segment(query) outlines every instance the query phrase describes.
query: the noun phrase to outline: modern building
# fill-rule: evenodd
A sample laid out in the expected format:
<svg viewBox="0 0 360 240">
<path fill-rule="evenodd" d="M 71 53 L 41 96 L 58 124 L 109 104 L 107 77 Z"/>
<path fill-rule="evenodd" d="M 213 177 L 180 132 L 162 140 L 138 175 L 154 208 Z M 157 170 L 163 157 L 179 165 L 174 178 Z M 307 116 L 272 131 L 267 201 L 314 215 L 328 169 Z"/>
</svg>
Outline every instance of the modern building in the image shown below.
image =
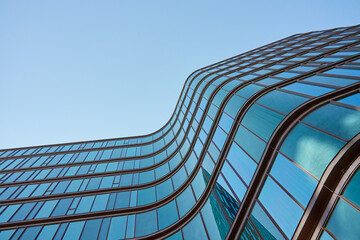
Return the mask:
<svg viewBox="0 0 360 240">
<path fill-rule="evenodd" d="M 341 28 L 295 35 L 195 71 L 187 79 L 172 117 L 164 127 L 153 133 L 144 136 L 0 150 L 0 239 L 196 239 L 360 239 L 360 87 L 360 25 Z"/>
</svg>

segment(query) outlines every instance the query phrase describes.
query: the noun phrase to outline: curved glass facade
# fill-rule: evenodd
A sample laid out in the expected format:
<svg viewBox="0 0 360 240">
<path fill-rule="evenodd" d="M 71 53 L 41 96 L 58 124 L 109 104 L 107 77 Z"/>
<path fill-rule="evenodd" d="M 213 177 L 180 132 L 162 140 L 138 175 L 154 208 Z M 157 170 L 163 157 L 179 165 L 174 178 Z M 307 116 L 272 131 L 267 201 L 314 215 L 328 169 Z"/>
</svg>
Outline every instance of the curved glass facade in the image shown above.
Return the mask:
<svg viewBox="0 0 360 240">
<path fill-rule="evenodd" d="M 195 71 L 187 79 L 172 117 L 164 127 L 154 133 L 143 136 L 13 149 L 0 150 L 0 239 L 250 239 L 357 239 L 360 234 L 356 226 L 360 223 L 359 173 L 360 157 L 360 26 L 347 27 L 295 35 Z"/>
</svg>

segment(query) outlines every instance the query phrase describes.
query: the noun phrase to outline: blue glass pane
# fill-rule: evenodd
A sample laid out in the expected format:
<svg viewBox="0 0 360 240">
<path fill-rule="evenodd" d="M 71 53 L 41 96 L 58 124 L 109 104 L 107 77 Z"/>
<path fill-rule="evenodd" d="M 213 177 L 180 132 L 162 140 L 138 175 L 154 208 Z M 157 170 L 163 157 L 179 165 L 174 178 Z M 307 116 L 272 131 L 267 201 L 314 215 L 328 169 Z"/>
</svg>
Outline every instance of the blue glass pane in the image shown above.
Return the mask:
<svg viewBox="0 0 360 240">
<path fill-rule="evenodd" d="M 291 194 L 305 207 L 306 207 L 317 185 L 317 181 L 280 154 L 278 154 L 272 167 L 270 174 Z"/>
<path fill-rule="evenodd" d="M 299 73 L 285 72 L 281 72 L 283 73 L 280 73 L 274 76 L 277 76 L 275 77 L 288 78 L 292 78 L 299 75 Z"/>
<path fill-rule="evenodd" d="M 359 207 L 360 207 L 360 184 L 359 186 L 360 180 L 360 172 L 358 169 L 356 173 L 353 177 L 346 188 L 343 194 L 345 197 L 354 203 Z"/>
<path fill-rule="evenodd" d="M 178 232 L 174 234 L 167 238 L 165 239 L 168 240 L 182 240 L 183 239 L 182 236 L 181 231 L 178 231 Z"/>
<path fill-rule="evenodd" d="M 5 240 L 9 240 L 13 234 L 16 230 L 14 229 L 12 230 L 6 230 L 0 231 L 0 239 Z"/>
<path fill-rule="evenodd" d="M 145 212 L 145 213 L 136 214 L 136 219 L 135 224 L 136 222 L 135 229 L 135 237 L 145 236 L 154 232 L 157 231 L 157 221 L 156 210 L 152 210 L 154 211 Z"/>
<path fill-rule="evenodd" d="M 191 184 L 194 190 L 195 195 L 197 200 L 198 200 L 204 191 L 207 184 L 206 173 L 206 171 L 202 168 L 201 167 L 196 176 Z"/>
<path fill-rule="evenodd" d="M 242 126 L 240 126 L 237 133 L 236 132 L 235 140 L 255 161 L 259 162 L 260 159 L 266 146 L 265 142 L 250 132 Z"/>
<path fill-rule="evenodd" d="M 320 240 L 333 240 L 335 239 L 331 237 L 328 233 L 324 231 L 322 235 L 321 236 Z"/>
<path fill-rule="evenodd" d="M 37 240 L 45 240 L 52 239 L 56 232 L 59 226 L 59 224 L 54 224 L 56 225 L 48 225 L 44 226 L 37 238 Z"/>
<path fill-rule="evenodd" d="M 175 222 L 179 219 L 176 205 L 175 200 L 174 200 L 169 203 L 159 208 L 158 211 L 159 230 L 160 230 L 169 226 Z"/>
<path fill-rule="evenodd" d="M 85 223 L 85 221 L 82 221 L 78 222 L 71 222 L 68 227 L 63 237 L 64 240 L 68 240 L 79 239 L 84 225 Z"/>
<path fill-rule="evenodd" d="M 249 84 L 251 85 L 248 85 L 244 87 L 240 90 L 237 92 L 236 93 L 237 95 L 247 98 L 251 97 L 253 95 L 260 90 L 264 88 L 263 87 L 258 85 L 253 84 Z"/>
<path fill-rule="evenodd" d="M 157 199 L 159 200 L 170 194 L 173 190 L 171 179 L 169 179 L 161 183 L 156 186 Z"/>
<path fill-rule="evenodd" d="M 277 127 L 284 117 L 281 115 L 275 112 L 256 104 L 255 104 L 251 106 L 251 107 L 247 112 L 244 117 L 241 123 L 243 125 L 249 129 L 254 133 L 266 141 L 268 141 L 270 137 L 275 129 Z"/>
<path fill-rule="evenodd" d="M 1 213 L 0 218 L 0 222 L 7 222 L 13 215 L 21 205 L 22 204 L 19 204 L 15 205 L 11 205 L 9 206 Z"/>
<path fill-rule="evenodd" d="M 254 227 L 250 222 L 251 221 L 247 220 L 246 225 L 245 225 L 241 235 L 240 239 L 245 240 L 261 240 L 263 239 L 259 236 Z M 275 240 L 275 238 L 273 238 L 272 236 L 264 239 L 273 240 L 273 239 Z"/>
<path fill-rule="evenodd" d="M 351 76 L 355 76 L 360 77 L 360 70 L 356 69 L 347 69 L 339 68 L 336 68 L 329 70 L 323 73 L 332 74 L 340 75 Z"/>
<path fill-rule="evenodd" d="M 259 199 L 269 213 L 276 222 L 288 237 L 291 238 L 301 218 L 303 211 L 300 206 L 295 203 L 272 179 L 268 177 L 263 188 L 259 197 Z"/>
<path fill-rule="evenodd" d="M 337 86 L 346 86 L 354 83 L 357 82 L 356 80 L 343 78 L 334 77 L 324 76 L 315 75 L 315 76 L 310 77 L 302 80 L 307 81 L 325 84 Z"/>
<path fill-rule="evenodd" d="M 303 119 L 304 122 L 323 130 L 341 138 L 345 140 L 349 140 L 353 137 L 360 132 L 360 111 L 339 106 L 331 104 L 328 104 L 316 110 Z"/>
<path fill-rule="evenodd" d="M 213 137 L 213 140 L 216 145 L 219 149 L 223 149 L 222 148 L 226 140 L 227 136 L 227 134 L 219 127 L 218 126 Z"/>
<path fill-rule="evenodd" d="M 236 95 L 233 95 L 226 105 L 226 106 L 224 111 L 234 118 L 237 114 L 241 106 L 244 104 L 245 100 L 245 99 L 240 97 Z"/>
<path fill-rule="evenodd" d="M 204 226 L 201 219 L 200 215 L 198 214 L 195 218 L 184 227 L 183 230 L 184 239 L 195 239 L 199 240 L 208 239 L 205 231 Z"/>
<path fill-rule="evenodd" d="M 284 87 L 282 88 L 291 91 L 300 93 L 312 96 L 319 96 L 332 91 L 335 89 L 323 87 L 312 85 L 300 83 L 294 83 Z"/>
<path fill-rule="evenodd" d="M 204 206 L 201 211 L 201 213 L 203 217 L 207 231 L 209 234 L 210 239 L 224 239 L 226 236 L 228 232 L 229 228 L 229 226 L 227 222 L 226 217 L 220 207 L 213 194 L 211 194 L 210 198 L 209 198 Z"/>
<path fill-rule="evenodd" d="M 333 235 L 339 239 L 354 240 L 358 240 L 360 235 L 360 212 L 351 206 L 342 199 L 340 199 L 327 225 L 327 227 Z"/>
<path fill-rule="evenodd" d="M 308 98 L 288 93 L 282 91 L 274 90 L 261 97 L 257 102 L 258 103 L 278 111 L 287 114 L 289 113 L 295 108 L 308 100 Z"/>
<path fill-rule="evenodd" d="M 20 239 L 23 240 L 37 239 L 36 238 L 36 237 L 40 231 L 42 227 L 40 226 L 36 227 L 32 227 L 26 228 L 26 229 L 23 234 L 22 234 Z"/>
<path fill-rule="evenodd" d="M 280 149 L 281 152 L 319 179 L 323 173 L 323 172 L 329 163 L 343 146 L 345 142 L 343 142 L 323 133 L 302 124 L 299 124 L 294 128 L 286 138 L 282 145 Z"/>
<path fill-rule="evenodd" d="M 138 206 L 144 205 L 152 203 L 156 201 L 155 191 L 155 187 L 150 187 L 152 188 L 147 188 L 139 190 L 138 193 Z"/>
<path fill-rule="evenodd" d="M 348 97 L 342 99 L 337 102 L 339 102 L 355 106 L 360 107 L 360 93 L 358 93 L 353 95 L 352 95 Z"/>
<path fill-rule="evenodd" d="M 235 143 L 233 143 L 229 151 L 227 158 L 228 160 L 235 170 L 246 183 L 249 184 L 252 178 L 254 173 L 257 166 L 255 162 Z"/>
<path fill-rule="evenodd" d="M 257 82 L 257 83 L 266 85 L 269 86 L 267 85 L 272 85 L 276 83 L 283 81 L 279 79 L 270 78 L 266 78 L 264 79 Z"/>
<path fill-rule="evenodd" d="M 98 236 L 102 221 L 102 219 L 93 219 L 91 220 L 87 220 L 83 231 L 81 235 L 81 240 L 85 240 L 95 238 L 97 239 L 98 237 L 96 236 Z M 74 239 L 76 239 L 75 237 Z"/>
<path fill-rule="evenodd" d="M 111 222 L 107 238 L 109 240 L 114 240 L 123 239 L 125 238 L 126 224 L 127 216 L 120 216 L 118 217 L 113 217 L 111 220 Z"/>
<path fill-rule="evenodd" d="M 183 193 L 176 198 L 177 203 L 179 210 L 180 217 L 182 217 L 192 208 L 195 203 L 195 199 L 192 192 L 190 185 L 189 187 L 187 187 Z"/>
<path fill-rule="evenodd" d="M 247 189 L 243 183 L 239 178 L 234 171 L 226 161 L 223 166 L 221 171 L 224 177 L 227 181 L 229 185 L 235 193 L 239 200 L 242 201 L 243 198 Z"/>
<path fill-rule="evenodd" d="M 273 240 L 278 239 L 280 240 L 285 239 L 273 222 L 269 217 L 259 205 L 257 202 L 254 207 L 250 216 L 254 224 L 264 238 L 265 239 Z"/>
</svg>

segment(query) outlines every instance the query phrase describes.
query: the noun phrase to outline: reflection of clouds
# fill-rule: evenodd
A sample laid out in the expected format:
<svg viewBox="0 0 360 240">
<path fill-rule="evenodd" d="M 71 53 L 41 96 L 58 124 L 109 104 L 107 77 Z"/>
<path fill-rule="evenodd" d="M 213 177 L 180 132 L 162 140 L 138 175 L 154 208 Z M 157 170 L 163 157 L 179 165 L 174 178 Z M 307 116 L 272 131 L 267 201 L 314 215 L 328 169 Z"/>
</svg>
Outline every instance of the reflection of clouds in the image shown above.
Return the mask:
<svg viewBox="0 0 360 240">
<path fill-rule="evenodd" d="M 349 114 L 345 116 L 345 117 L 341 119 L 341 124 L 342 128 L 341 130 L 346 133 L 346 136 L 348 136 L 350 140 L 350 138 L 351 138 L 360 131 L 360 113 L 358 112 L 354 112 L 353 114 Z"/>
<path fill-rule="evenodd" d="M 288 149 L 294 151 L 294 161 L 318 178 L 320 178 L 326 167 L 329 163 L 335 156 L 345 143 L 338 140 L 328 135 L 315 130 L 301 124 L 293 130 L 295 134 L 294 138 L 298 139 L 294 141 L 294 149 Z"/>
<path fill-rule="evenodd" d="M 319 178 L 325 169 L 327 165 L 338 151 L 339 149 L 329 142 L 323 141 L 314 137 L 310 136 L 305 136 L 300 138 L 295 151 L 295 158 L 298 163 L 304 168 L 309 171 L 317 177 Z"/>
</svg>

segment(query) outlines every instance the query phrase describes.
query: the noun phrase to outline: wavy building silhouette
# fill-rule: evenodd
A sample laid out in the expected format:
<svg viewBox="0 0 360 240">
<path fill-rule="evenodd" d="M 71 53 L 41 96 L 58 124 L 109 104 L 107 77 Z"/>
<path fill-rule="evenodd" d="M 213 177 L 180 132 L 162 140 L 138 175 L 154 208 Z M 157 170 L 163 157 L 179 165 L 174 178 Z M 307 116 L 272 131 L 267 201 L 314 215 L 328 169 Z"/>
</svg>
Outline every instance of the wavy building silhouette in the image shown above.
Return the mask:
<svg viewBox="0 0 360 240">
<path fill-rule="evenodd" d="M 360 25 L 348 27 L 297 34 L 195 71 L 187 79 L 173 115 L 166 125 L 156 132 L 144 136 L 0 150 L 0 239 L 229 239 L 359 239 L 360 229 L 360 111 Z"/>
</svg>

